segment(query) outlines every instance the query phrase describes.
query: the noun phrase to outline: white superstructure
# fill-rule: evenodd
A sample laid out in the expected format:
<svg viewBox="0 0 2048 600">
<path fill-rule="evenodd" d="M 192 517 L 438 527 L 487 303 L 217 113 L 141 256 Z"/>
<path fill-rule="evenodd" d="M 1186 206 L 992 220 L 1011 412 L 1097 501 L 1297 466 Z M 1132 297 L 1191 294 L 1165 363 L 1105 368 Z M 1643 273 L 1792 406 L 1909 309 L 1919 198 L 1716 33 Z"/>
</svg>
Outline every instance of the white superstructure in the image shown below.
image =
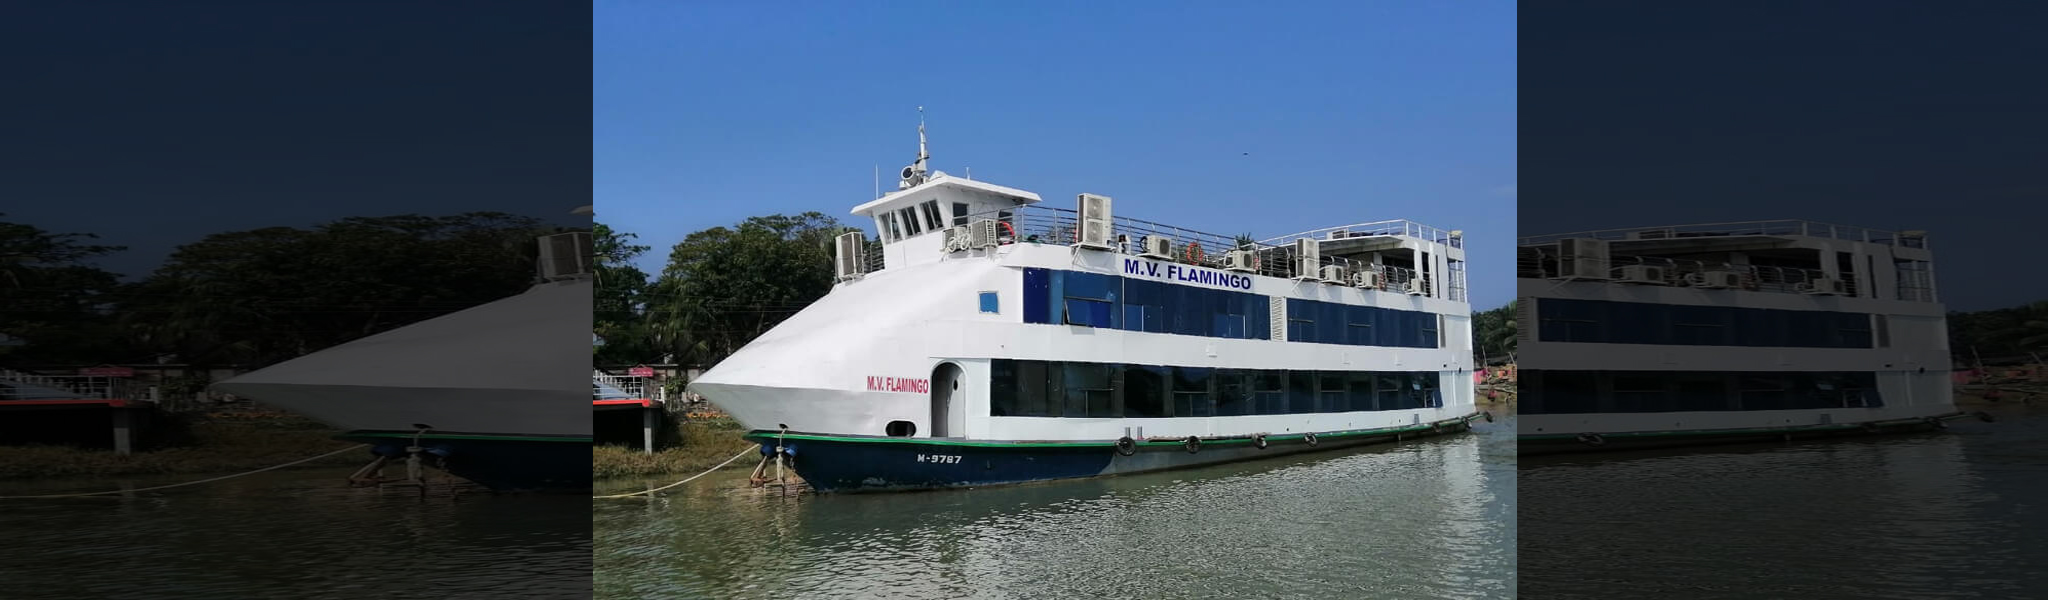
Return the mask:
<svg viewBox="0 0 2048 600">
<path fill-rule="evenodd" d="M 928 171 L 921 143 L 919 159 L 902 171 L 898 190 L 851 210 L 877 227 L 879 248 L 854 231 L 836 241 L 838 283 L 832 292 L 722 361 L 689 385 L 755 430 L 970 440 L 1110 440 L 1318 433 L 1427 424 L 1474 414 L 1463 242 L 1460 234 L 1402 221 L 1366 223 L 1250 242 L 1116 216 L 1111 212 L 1149 204 L 1082 193 L 1072 209 L 1048 208 L 1034 192 Z"/>
</svg>

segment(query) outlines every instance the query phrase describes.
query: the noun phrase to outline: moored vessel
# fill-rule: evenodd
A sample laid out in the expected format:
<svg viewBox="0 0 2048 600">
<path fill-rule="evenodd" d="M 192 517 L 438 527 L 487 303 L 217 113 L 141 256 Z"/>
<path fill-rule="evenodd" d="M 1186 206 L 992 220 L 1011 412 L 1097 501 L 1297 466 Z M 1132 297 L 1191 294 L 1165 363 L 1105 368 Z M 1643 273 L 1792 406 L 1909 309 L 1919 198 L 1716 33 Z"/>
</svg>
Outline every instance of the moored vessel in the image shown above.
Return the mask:
<svg viewBox="0 0 2048 600">
<path fill-rule="evenodd" d="M 830 293 L 712 367 L 688 386 L 741 421 L 767 460 L 786 459 L 807 484 L 820 491 L 874 491 L 1005 484 L 1158 470 L 1457 432 L 1481 415 L 1474 404 L 1462 234 L 1398 219 L 1328 228 L 1256 242 L 1113 215 L 1111 198 L 1081 193 L 1074 209 L 1047 208 L 1033 192 L 928 170 L 920 127 L 920 156 L 902 171 L 897 190 L 851 210 L 874 223 L 881 243 L 872 248 L 861 231 L 836 239 L 836 285 Z"/>
</svg>

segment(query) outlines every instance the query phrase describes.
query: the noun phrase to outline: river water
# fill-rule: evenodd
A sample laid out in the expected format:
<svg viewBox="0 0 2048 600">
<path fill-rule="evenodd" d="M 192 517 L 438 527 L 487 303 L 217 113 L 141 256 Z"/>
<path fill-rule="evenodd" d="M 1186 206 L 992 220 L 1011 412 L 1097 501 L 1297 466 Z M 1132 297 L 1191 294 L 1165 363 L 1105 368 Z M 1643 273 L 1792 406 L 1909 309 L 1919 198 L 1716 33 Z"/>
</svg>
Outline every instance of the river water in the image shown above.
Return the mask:
<svg viewBox="0 0 2048 600">
<path fill-rule="evenodd" d="M 1435 598 L 1511 598 L 1515 588 L 1516 501 L 1512 415 L 1493 423 L 1477 422 L 1472 434 L 1179 471 L 1009 487 L 890 494 L 781 496 L 745 487 L 745 471 L 722 471 L 657 499 L 601 500 L 594 508 L 597 598 Z M 611 482 L 611 491 L 627 491 L 646 482 Z"/>
<path fill-rule="evenodd" d="M 0 500 L 0 582 L 0 596 L 11 600 L 99 598 L 447 598 L 478 597 L 524 599 L 588 598 L 590 593 L 591 545 L 583 495 L 420 495 L 392 490 L 348 489 L 344 482 L 352 469 L 314 469 L 276 471 L 196 486 L 113 497 Z M 0 495 L 48 494 L 146 487 L 204 478 L 181 476 L 0 485 Z"/>
<path fill-rule="evenodd" d="M 1793 598 L 1812 599 L 1925 598 L 2039 598 L 2048 592 L 2048 483 L 2048 402 L 1965 407 L 2001 416 L 1999 422 L 1953 421 L 1949 432 L 1600 456 L 1524 458 L 1520 475 L 1522 596 L 1529 598 Z"/>
</svg>

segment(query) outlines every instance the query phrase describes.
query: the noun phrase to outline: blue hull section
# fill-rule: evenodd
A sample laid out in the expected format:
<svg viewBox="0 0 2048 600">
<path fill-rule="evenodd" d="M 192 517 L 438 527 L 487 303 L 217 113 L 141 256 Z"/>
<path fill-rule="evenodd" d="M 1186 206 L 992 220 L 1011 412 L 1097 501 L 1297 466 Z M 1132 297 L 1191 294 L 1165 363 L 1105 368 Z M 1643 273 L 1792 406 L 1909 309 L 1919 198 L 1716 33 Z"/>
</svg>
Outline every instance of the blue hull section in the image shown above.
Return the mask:
<svg viewBox="0 0 2048 600">
<path fill-rule="evenodd" d="M 1247 438 L 1203 440 L 1193 453 L 1180 441 L 1147 441 L 1120 453 L 1115 441 L 1023 442 L 832 435 L 754 431 L 746 439 L 761 443 L 760 455 L 770 457 L 778 443 L 784 447 L 796 472 L 815 492 L 871 492 L 990 486 L 1173 469 L 1388 442 L 1466 431 L 1473 416 L 1433 424 L 1376 431 L 1335 432 L 1322 434 L 1320 439 L 1299 435 L 1269 436 L 1263 449 Z"/>
<path fill-rule="evenodd" d="M 587 491 L 593 488 L 590 461 L 590 439 L 508 438 L 491 436 L 429 435 L 420 439 L 420 444 L 439 459 L 434 465 L 456 476 L 499 492 L 540 491 Z M 412 434 L 392 432 L 352 432 L 339 437 L 346 440 L 371 444 L 373 454 L 399 459 L 406 455 L 405 448 L 412 443 Z"/>
</svg>

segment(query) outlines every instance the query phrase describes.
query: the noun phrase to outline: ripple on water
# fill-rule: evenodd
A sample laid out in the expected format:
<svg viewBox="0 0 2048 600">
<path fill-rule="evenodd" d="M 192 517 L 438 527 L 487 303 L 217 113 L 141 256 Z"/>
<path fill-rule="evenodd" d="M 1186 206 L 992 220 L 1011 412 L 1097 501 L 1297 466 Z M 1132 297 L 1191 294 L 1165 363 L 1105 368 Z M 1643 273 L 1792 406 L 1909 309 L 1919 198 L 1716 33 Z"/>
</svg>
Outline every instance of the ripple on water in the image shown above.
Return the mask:
<svg viewBox="0 0 2048 600">
<path fill-rule="evenodd" d="M 1400 445 L 1156 474 L 976 490 L 868 495 L 777 497 L 744 489 L 743 475 L 730 475 L 669 499 L 601 504 L 596 508 L 598 597 L 802 597 L 989 598 L 1393 597 L 1512 598 L 1514 553 L 1512 452 L 1480 449 L 1513 441 L 1497 431 Z"/>
</svg>

